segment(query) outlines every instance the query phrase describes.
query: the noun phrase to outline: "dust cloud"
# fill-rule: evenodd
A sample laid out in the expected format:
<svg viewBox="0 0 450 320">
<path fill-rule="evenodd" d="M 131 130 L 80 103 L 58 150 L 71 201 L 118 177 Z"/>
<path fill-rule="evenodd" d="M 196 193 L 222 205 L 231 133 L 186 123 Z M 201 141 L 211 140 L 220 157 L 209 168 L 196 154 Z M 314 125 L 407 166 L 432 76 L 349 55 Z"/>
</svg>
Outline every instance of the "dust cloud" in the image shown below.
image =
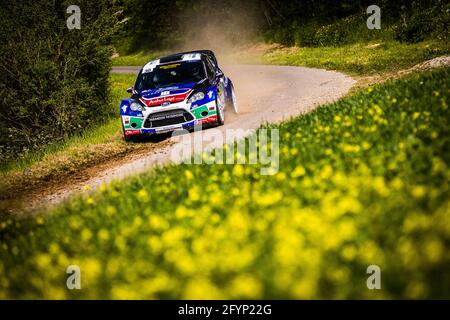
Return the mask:
<svg viewBox="0 0 450 320">
<path fill-rule="evenodd" d="M 180 34 L 181 40 L 181 49 L 186 51 L 191 50 L 208 49 L 213 50 L 221 61 L 227 64 L 233 64 L 233 53 L 240 48 L 255 42 L 258 38 L 258 31 L 261 22 L 257 2 L 251 1 L 223 1 L 211 0 L 202 2 L 186 11 L 179 17 L 182 34 Z"/>
</svg>

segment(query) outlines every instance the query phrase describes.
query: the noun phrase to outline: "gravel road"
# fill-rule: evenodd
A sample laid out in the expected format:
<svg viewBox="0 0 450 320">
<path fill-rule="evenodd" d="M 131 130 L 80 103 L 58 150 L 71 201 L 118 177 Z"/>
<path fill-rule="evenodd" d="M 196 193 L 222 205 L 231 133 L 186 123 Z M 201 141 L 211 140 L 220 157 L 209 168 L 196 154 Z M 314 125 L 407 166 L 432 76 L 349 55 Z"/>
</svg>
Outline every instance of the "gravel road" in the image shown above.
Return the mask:
<svg viewBox="0 0 450 320">
<path fill-rule="evenodd" d="M 225 125 L 218 128 L 222 131 L 229 129 L 256 129 L 262 124 L 267 122 L 271 123 L 278 122 L 311 110 L 320 105 L 334 101 L 345 95 L 355 82 L 352 78 L 337 72 L 300 67 L 253 65 L 234 65 L 221 67 L 225 73 L 233 80 L 239 105 L 239 114 L 235 114 L 229 109 L 226 114 Z M 139 174 L 157 164 L 163 164 L 171 161 L 171 152 L 174 145 L 169 138 L 155 150 L 143 155 L 129 157 L 122 161 L 108 165 L 102 165 L 86 171 L 85 179 L 79 182 L 69 181 L 65 187 L 50 194 L 44 194 L 29 203 L 35 208 L 58 203 L 75 193 L 80 191 L 86 184 L 92 190 L 103 184 L 115 179 L 122 179 L 131 175 Z M 139 67 L 114 67 L 112 72 L 121 73 L 135 73 L 139 72 Z M 205 143 L 204 148 L 209 147 Z"/>
</svg>

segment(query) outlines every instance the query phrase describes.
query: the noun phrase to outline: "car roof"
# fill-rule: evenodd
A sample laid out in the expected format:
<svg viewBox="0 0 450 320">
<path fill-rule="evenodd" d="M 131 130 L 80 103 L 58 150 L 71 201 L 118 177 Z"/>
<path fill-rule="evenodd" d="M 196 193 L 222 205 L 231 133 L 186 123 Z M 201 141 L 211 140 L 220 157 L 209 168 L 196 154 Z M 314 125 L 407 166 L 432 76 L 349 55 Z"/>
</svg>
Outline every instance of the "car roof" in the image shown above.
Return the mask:
<svg viewBox="0 0 450 320">
<path fill-rule="evenodd" d="M 142 69 L 142 73 L 152 72 L 154 68 L 160 65 L 168 63 L 183 61 L 201 61 L 203 56 L 209 57 L 217 66 L 217 61 L 213 52 L 209 50 L 199 50 L 197 51 L 193 51 L 177 53 L 162 57 L 158 59 L 148 62 Z"/>
</svg>

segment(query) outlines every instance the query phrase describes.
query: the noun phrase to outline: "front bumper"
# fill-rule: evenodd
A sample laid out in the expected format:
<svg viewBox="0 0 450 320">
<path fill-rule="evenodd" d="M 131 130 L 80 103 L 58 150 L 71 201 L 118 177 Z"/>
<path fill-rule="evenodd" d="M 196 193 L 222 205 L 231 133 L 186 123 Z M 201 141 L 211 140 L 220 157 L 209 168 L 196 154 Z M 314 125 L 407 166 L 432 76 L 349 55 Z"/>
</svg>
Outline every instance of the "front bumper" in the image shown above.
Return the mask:
<svg viewBox="0 0 450 320">
<path fill-rule="evenodd" d="M 144 134 L 154 134 L 174 131 L 180 129 L 186 129 L 194 126 L 198 124 L 206 124 L 215 123 L 217 120 L 217 115 L 215 101 L 211 101 L 205 104 L 191 108 L 184 103 L 179 103 L 164 107 L 147 107 L 140 116 L 132 116 L 122 115 L 122 122 L 124 130 L 124 134 L 128 136 Z"/>
</svg>

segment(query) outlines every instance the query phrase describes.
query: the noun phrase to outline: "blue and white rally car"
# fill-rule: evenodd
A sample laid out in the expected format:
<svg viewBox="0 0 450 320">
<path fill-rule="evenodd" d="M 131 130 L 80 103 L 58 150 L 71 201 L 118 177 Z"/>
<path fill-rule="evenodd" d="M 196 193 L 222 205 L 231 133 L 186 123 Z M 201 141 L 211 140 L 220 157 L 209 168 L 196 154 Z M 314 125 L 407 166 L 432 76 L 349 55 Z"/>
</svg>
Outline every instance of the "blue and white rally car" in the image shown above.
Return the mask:
<svg viewBox="0 0 450 320">
<path fill-rule="evenodd" d="M 232 108 L 237 113 L 237 104 L 232 81 L 226 77 L 218 65 L 217 60 L 213 52 L 208 50 L 199 50 L 201 51 L 186 52 L 174 54 L 152 61 L 143 66 L 138 75 L 134 86 L 126 90 L 132 94 L 130 98 L 122 99 L 120 107 L 124 137 L 127 142 L 136 136 L 169 132 L 179 129 L 192 127 L 197 124 L 223 125 L 225 120 L 225 108 Z"/>
</svg>

